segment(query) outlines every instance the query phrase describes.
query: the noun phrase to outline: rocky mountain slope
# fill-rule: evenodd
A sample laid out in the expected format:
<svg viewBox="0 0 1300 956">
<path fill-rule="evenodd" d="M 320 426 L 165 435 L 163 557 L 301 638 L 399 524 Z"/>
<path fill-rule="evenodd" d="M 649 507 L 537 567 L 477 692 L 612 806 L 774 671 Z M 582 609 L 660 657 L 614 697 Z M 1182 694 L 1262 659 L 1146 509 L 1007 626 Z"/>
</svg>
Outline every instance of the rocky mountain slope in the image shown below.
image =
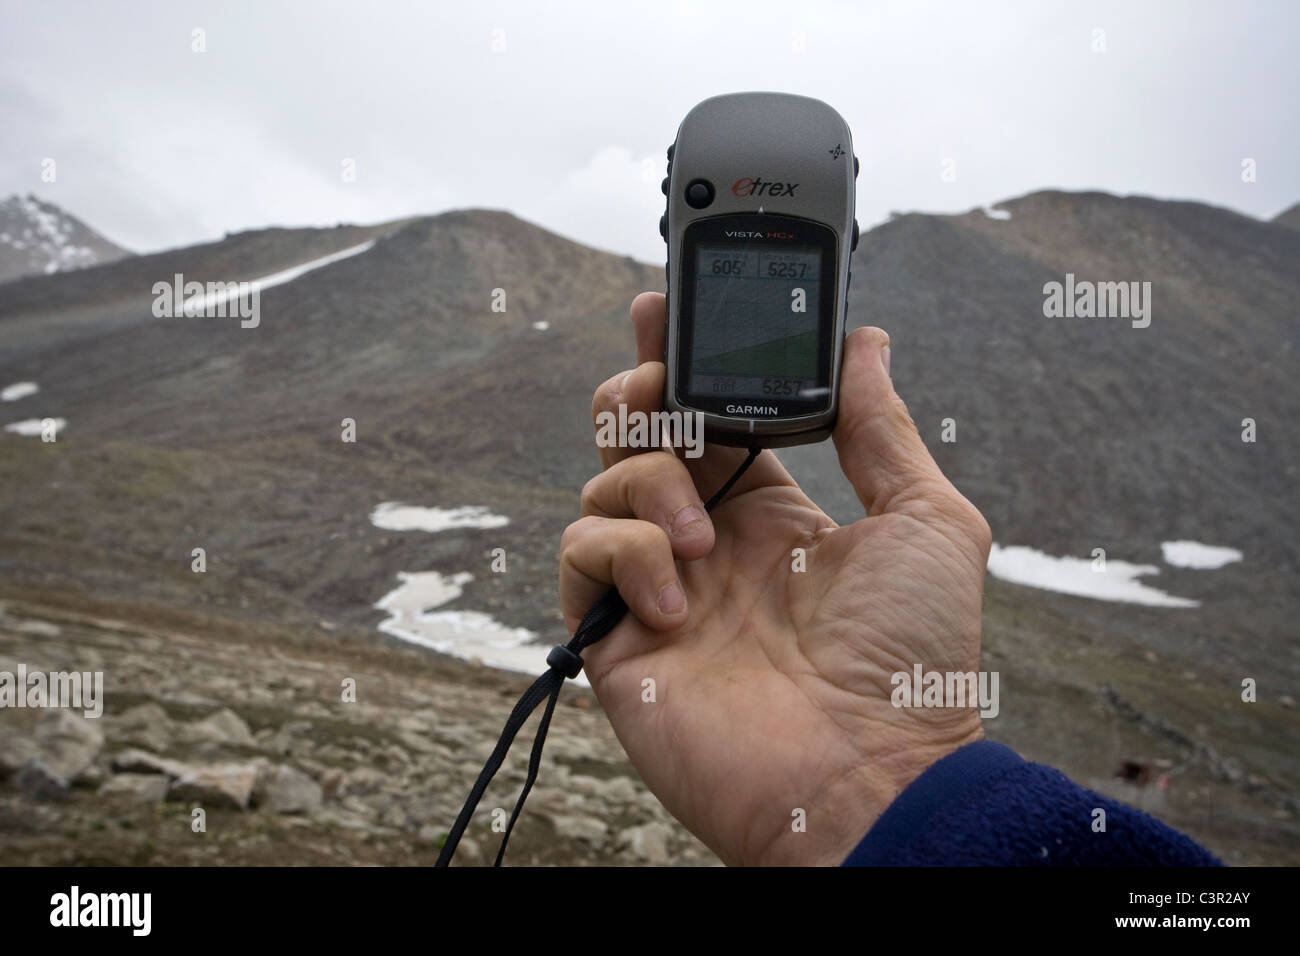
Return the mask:
<svg viewBox="0 0 1300 956">
<path fill-rule="evenodd" d="M 468 210 L 374 227 L 250 232 L 216 243 L 0 286 L 0 383 L 38 382 L 39 392 L 2 407 L 14 417 L 66 419 L 56 442 L 0 434 L 0 595 L 11 607 L 0 627 L 0 670 L 20 661 L 98 659 L 116 680 L 90 761 L 48 776 L 28 767 L 44 753 L 58 765 L 61 727 L 24 726 L 13 733 L 0 846 L 43 861 L 100 859 L 61 831 L 118 827 L 111 845 L 157 863 L 194 860 L 195 844 L 167 829 L 188 816 L 192 792 L 159 758 L 199 771 L 233 764 L 250 809 L 227 812 L 227 842 L 203 845 L 212 862 L 270 860 L 283 838 L 291 858 L 319 862 L 336 828 L 393 830 L 355 859 L 402 861 L 405 847 L 437 843 L 525 680 L 392 645 L 373 606 L 405 572 L 473 573 L 450 609 L 479 611 L 552 642 L 563 637 L 554 598 L 557 541 L 596 462 L 588 425 L 591 388 L 632 361 L 626 306 L 638 291 L 663 288 L 662 270 L 572 243 L 503 212 Z M 1196 204 L 1047 191 L 999 204 L 1011 217 L 906 215 L 866 233 L 855 256 L 852 319 L 891 331 L 895 382 L 942 467 L 988 517 L 998 543 L 1160 565 L 1160 542 L 1186 539 L 1239 548 L 1245 560 L 1212 572 L 1160 566 L 1159 586 L 1202 602 L 1184 610 L 1104 602 L 989 580 L 984 667 L 1002 671 L 1002 715 L 987 724 L 988 735 L 1123 798 L 1160 801 L 1159 813 L 1232 861 L 1295 862 L 1298 716 L 1300 652 L 1292 636 L 1297 568 L 1294 422 L 1300 398 L 1293 375 L 1300 279 L 1300 232 Z M 576 783 L 548 764 L 537 824 L 519 829 L 520 859 L 571 862 L 704 861 L 708 854 L 652 807 L 586 692 L 570 687 L 551 751 L 573 776 L 629 784 Z M 248 280 L 374 240 L 368 250 L 263 292 L 256 329 L 231 318 L 154 318 L 150 288 L 178 272 L 199 281 Z M 1044 283 L 1077 280 L 1151 282 L 1151 324 L 1044 316 Z M 504 527 L 415 534 L 375 528 L 368 514 L 385 500 L 446 507 L 481 505 L 510 519 Z M 780 453 L 811 494 L 842 522 L 861 515 L 827 444 Z M 334 687 L 352 661 L 364 661 L 389 706 L 338 708 Z M 1123 761 L 1165 768 L 1170 790 L 1130 792 L 1113 775 Z M 103 800 L 120 789 L 144 794 L 128 814 L 109 818 Z M 281 815 L 272 798 L 279 779 L 311 808 Z M 493 548 L 510 555 L 508 575 L 488 572 Z M 1259 702 L 1241 703 L 1242 677 L 1259 680 Z M 207 571 L 191 572 L 192 548 L 205 548 Z M 229 738 L 205 749 L 200 723 Z M 1245 417 L 1257 421 L 1258 441 L 1241 442 Z M 356 442 L 341 441 L 343 420 L 355 421 Z M 121 753 L 148 750 L 155 769 Z M 956 423 L 956 442 L 943 441 L 943 420 Z"/>
<path fill-rule="evenodd" d="M 1293 228 L 1300 229 L 1300 203 L 1297 203 L 1275 216 L 1273 222 Z"/>
</svg>

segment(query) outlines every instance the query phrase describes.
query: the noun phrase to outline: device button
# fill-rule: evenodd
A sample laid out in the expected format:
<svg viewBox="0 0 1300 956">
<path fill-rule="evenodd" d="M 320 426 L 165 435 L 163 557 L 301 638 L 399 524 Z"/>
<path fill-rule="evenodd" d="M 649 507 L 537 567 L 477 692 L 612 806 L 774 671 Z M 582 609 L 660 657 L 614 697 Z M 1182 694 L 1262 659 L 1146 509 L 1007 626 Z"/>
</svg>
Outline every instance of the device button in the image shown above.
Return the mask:
<svg viewBox="0 0 1300 956">
<path fill-rule="evenodd" d="M 670 182 L 670 178 L 667 176 L 662 180 L 661 186 L 661 190 L 664 195 L 667 196 Z"/>
<path fill-rule="evenodd" d="M 855 180 L 858 176 L 860 167 L 859 159 L 855 154 L 854 159 L 854 172 Z"/>
<path fill-rule="evenodd" d="M 668 147 L 666 152 L 667 158 L 670 162 L 673 158 L 675 150 L 675 142 Z"/>
<path fill-rule="evenodd" d="M 851 239 L 851 252 L 857 249 L 859 239 L 859 225 L 855 218 L 853 225 Z"/>
<path fill-rule="evenodd" d="M 714 198 L 714 188 L 707 180 L 697 179 L 688 184 L 685 195 L 686 201 L 692 208 L 701 209 L 710 205 Z"/>
<path fill-rule="evenodd" d="M 667 229 L 667 217 L 666 212 L 661 218 L 659 222 L 659 230 L 662 238 L 667 242 L 667 237 L 666 233 Z"/>
</svg>

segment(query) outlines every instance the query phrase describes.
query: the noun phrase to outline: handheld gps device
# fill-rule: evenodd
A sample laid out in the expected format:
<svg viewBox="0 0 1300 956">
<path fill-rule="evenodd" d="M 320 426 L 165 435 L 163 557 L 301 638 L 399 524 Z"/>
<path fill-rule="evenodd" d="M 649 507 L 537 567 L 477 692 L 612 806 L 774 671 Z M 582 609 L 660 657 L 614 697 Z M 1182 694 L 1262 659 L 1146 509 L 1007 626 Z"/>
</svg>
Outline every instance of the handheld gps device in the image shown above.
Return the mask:
<svg viewBox="0 0 1300 956">
<path fill-rule="evenodd" d="M 835 423 L 846 314 L 850 254 L 859 240 L 854 214 L 857 167 L 848 126 L 835 110 L 819 100 L 789 94 L 752 92 L 717 96 L 700 103 L 687 114 L 668 153 L 668 175 L 661 184 L 668 204 L 659 229 L 667 244 L 667 311 L 665 411 L 703 414 L 706 442 L 754 447 L 778 447 L 820 441 L 829 435 Z"/>
</svg>

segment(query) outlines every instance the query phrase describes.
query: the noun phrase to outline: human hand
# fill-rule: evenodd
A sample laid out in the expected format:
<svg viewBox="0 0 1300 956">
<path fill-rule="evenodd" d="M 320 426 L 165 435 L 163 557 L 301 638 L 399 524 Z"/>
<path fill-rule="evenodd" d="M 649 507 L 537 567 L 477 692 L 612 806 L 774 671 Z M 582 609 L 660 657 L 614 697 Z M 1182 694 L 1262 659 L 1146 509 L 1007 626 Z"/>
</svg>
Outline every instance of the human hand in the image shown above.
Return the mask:
<svg viewBox="0 0 1300 956">
<path fill-rule="evenodd" d="M 991 538 L 986 520 L 940 472 L 889 379 L 886 333 L 862 327 L 846 338 L 835 441 L 840 463 L 868 516 L 840 527 L 808 498 L 771 451 L 764 451 L 711 516 L 701 503 L 729 478 L 746 456 L 742 449 L 711 445 L 694 461 L 663 450 L 600 449 L 603 469 L 582 491 L 582 518 L 566 528 L 561 542 L 560 601 L 569 632 L 612 584 L 632 611 L 583 657 L 591 684 L 631 762 L 665 807 L 728 864 L 839 865 L 900 791 L 937 759 L 984 735 L 977 712 L 972 708 L 894 708 L 890 675 L 914 669 L 968 672 L 979 668 L 982 592 Z M 604 382 L 595 393 L 592 416 L 625 403 L 629 412 L 662 410 L 665 299 L 645 292 L 631 304 L 639 365 Z M 806 571 L 793 571 L 795 548 L 806 549 Z M 654 680 L 655 701 L 643 701 L 643 681 Z M 806 813 L 806 832 L 792 827 L 798 809 Z"/>
</svg>

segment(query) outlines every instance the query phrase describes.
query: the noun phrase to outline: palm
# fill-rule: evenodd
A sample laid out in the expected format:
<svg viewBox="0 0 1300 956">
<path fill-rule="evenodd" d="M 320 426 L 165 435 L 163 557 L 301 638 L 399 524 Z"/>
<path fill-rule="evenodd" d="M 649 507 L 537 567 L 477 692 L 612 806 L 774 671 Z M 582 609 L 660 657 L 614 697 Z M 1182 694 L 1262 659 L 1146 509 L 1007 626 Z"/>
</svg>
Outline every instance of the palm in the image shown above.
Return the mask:
<svg viewBox="0 0 1300 956">
<path fill-rule="evenodd" d="M 714 513 L 715 545 L 710 555 L 681 567 L 692 610 L 689 623 L 669 635 L 653 632 L 630 614 L 606 640 L 586 651 L 588 674 L 616 732 L 648 786 L 692 832 L 717 834 L 715 849 L 724 859 L 755 859 L 793 830 L 796 809 L 804 809 L 808 827 L 862 824 L 816 818 L 821 782 L 838 780 L 908 744 L 908 728 L 890 702 L 890 675 L 919 661 L 927 669 L 969 671 L 978 665 L 978 636 L 951 632 L 951 621 L 963 615 L 950 602 L 972 600 L 978 621 L 980 574 L 968 565 L 935 562 L 932 531 L 901 515 L 881 515 L 839 527 L 794 485 L 769 485 L 731 499 Z M 951 586 L 922 595 L 906 586 L 909 581 L 951 577 Z M 804 549 L 806 570 L 795 571 L 797 548 Z M 735 789 L 737 798 L 720 802 L 714 795 Z"/>
</svg>

